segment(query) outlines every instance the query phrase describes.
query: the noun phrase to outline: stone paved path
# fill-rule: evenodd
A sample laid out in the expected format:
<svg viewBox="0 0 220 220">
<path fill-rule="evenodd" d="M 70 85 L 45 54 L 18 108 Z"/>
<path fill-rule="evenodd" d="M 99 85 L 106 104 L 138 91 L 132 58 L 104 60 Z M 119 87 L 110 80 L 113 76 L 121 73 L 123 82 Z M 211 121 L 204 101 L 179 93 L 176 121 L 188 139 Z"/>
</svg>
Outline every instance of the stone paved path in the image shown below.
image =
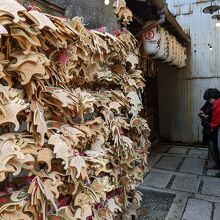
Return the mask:
<svg viewBox="0 0 220 220">
<path fill-rule="evenodd" d="M 143 189 L 173 194 L 175 195 L 174 201 L 165 220 L 220 220 L 220 178 L 215 177 L 215 173 L 220 171 L 220 170 L 211 170 L 207 171 L 204 169 L 205 161 L 207 157 L 207 148 L 199 148 L 184 146 L 177 146 L 163 145 L 160 152 L 155 155 L 151 158 L 149 163 L 150 167 L 150 171 L 146 176 L 143 182 L 139 188 Z"/>
</svg>

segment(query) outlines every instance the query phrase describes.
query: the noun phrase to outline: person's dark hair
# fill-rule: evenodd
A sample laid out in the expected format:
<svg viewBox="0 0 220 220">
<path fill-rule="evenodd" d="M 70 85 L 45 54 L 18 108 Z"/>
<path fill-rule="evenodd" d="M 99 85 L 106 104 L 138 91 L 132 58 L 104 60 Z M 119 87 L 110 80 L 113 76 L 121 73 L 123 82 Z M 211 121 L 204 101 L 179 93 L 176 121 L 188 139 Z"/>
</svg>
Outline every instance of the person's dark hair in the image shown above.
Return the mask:
<svg viewBox="0 0 220 220">
<path fill-rule="evenodd" d="M 220 91 L 218 89 L 214 88 L 210 88 L 206 90 L 203 97 L 205 101 L 206 100 L 207 101 L 212 98 L 215 99 L 216 99 L 220 98 Z"/>
</svg>

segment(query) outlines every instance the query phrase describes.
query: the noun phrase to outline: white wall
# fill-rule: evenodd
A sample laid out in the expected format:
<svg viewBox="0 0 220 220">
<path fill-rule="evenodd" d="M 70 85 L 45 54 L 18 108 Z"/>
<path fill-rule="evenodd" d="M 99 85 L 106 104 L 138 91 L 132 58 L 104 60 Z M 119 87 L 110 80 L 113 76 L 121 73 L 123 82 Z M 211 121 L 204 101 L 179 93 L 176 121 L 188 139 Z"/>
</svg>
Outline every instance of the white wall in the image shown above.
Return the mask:
<svg viewBox="0 0 220 220">
<path fill-rule="evenodd" d="M 171 11 L 176 12 L 181 11 L 181 15 L 177 16 L 178 21 L 184 29 L 190 29 L 190 35 L 192 41 L 190 51 L 190 57 L 187 68 L 180 70 L 170 67 L 166 64 L 159 64 L 159 99 L 160 121 L 160 130 L 161 136 L 172 141 L 179 141 L 187 143 L 197 143 L 202 140 L 200 121 L 198 119 L 197 112 L 204 103 L 202 97 L 205 90 L 210 87 L 216 87 L 220 89 L 220 28 L 216 28 L 215 24 L 215 20 L 211 19 L 211 15 L 202 13 L 202 9 L 210 4 L 210 2 L 196 3 L 195 2 L 201 2 L 205 0 L 168 0 L 167 2 Z M 211 52 L 209 49 L 208 43 L 214 48 Z M 215 1 L 216 3 L 220 3 L 220 1 Z"/>
</svg>

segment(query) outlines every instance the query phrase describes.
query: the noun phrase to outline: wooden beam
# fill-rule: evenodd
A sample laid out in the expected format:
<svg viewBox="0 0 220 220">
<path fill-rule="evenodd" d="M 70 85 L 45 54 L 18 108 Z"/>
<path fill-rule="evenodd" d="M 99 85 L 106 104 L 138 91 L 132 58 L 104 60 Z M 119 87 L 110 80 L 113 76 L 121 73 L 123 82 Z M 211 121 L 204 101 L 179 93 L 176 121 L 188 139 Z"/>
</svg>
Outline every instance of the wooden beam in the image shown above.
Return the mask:
<svg viewBox="0 0 220 220">
<path fill-rule="evenodd" d="M 46 0 L 34 0 L 34 1 L 42 4 L 49 8 L 58 12 L 64 15 L 65 14 L 65 10 L 67 9 L 61 7 Z"/>
<path fill-rule="evenodd" d="M 182 28 L 179 24 L 175 18 L 171 13 L 168 8 L 165 13 L 166 17 L 166 22 L 170 23 L 170 24 L 180 36 L 186 44 L 189 44 L 191 41 L 190 37 L 186 34 L 185 33 Z M 157 10 L 162 10 L 164 8 L 164 4 L 166 4 L 161 0 L 153 0 L 153 4 L 159 9 Z"/>
<path fill-rule="evenodd" d="M 133 17 L 135 21 L 136 20 L 142 27 L 144 24 L 144 22 L 140 17 L 133 13 Z"/>
</svg>

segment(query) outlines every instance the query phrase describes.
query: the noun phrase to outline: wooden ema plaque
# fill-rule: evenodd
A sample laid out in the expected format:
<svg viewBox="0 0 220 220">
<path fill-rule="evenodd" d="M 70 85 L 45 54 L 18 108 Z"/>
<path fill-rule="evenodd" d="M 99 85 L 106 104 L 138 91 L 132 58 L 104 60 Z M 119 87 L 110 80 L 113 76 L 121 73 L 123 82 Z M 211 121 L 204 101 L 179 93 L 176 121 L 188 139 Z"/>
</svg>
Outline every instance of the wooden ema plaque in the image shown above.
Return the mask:
<svg viewBox="0 0 220 220">
<path fill-rule="evenodd" d="M 39 26 L 39 29 L 44 29 L 42 28 L 47 27 L 53 30 L 54 31 L 56 31 L 57 28 L 56 27 L 48 17 L 42 13 L 38 12 L 39 11 L 31 10 L 33 11 L 29 11 L 29 14 L 33 15 L 32 16 L 37 22 Z"/>
<path fill-rule="evenodd" d="M 14 23 L 18 23 L 20 19 L 19 15 L 18 17 L 18 12 L 25 11 L 27 10 L 24 7 L 14 0 L 0 0 L 0 11 L 4 12 L 8 14 L 14 18 L 13 21 Z"/>
<path fill-rule="evenodd" d="M 8 34 L 8 32 L 4 26 L 0 25 L 0 35 L 4 34 Z"/>
</svg>

